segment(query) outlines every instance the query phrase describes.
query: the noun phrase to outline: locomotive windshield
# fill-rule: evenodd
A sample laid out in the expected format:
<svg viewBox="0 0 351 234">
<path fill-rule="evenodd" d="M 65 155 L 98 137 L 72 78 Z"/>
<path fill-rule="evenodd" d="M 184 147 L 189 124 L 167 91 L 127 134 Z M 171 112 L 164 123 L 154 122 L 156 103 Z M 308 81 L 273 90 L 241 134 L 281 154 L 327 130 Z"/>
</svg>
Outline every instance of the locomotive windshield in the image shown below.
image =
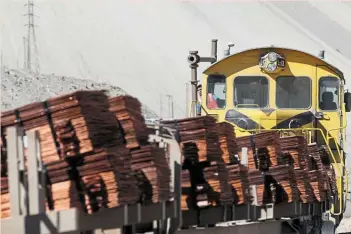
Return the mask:
<svg viewBox="0 0 351 234">
<path fill-rule="evenodd" d="M 262 108 L 267 107 L 268 103 L 268 81 L 266 77 L 260 76 L 239 76 L 234 79 L 234 105 L 238 108 Z"/>
<path fill-rule="evenodd" d="M 320 79 L 319 84 L 319 108 L 322 110 L 329 110 L 329 111 L 333 110 L 337 110 L 339 105 L 338 106 L 339 98 L 339 79 L 338 79 L 334 77 L 324 77 Z"/>
<path fill-rule="evenodd" d="M 307 77 L 281 76 L 276 79 L 276 104 L 278 108 L 285 109 L 306 109 L 310 108 L 311 104 L 311 78 Z"/>
<path fill-rule="evenodd" d="M 225 108 L 226 104 L 226 96 L 225 92 L 226 86 L 226 80 L 225 76 L 221 75 L 212 75 L 208 77 L 207 86 L 207 107 L 210 109 L 218 109 Z"/>
</svg>

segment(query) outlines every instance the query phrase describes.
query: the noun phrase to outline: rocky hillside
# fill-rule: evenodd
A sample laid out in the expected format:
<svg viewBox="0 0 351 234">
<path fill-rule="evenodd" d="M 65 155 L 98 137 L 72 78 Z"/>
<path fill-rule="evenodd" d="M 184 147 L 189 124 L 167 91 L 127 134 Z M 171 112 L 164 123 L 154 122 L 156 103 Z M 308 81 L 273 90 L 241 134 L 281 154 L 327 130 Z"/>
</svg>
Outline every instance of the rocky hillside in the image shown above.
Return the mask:
<svg viewBox="0 0 351 234">
<path fill-rule="evenodd" d="M 55 96 L 72 92 L 79 90 L 106 90 L 110 96 L 115 96 L 127 94 L 124 90 L 119 87 L 110 85 L 105 83 L 98 83 L 93 81 L 78 79 L 71 77 L 59 76 L 44 74 L 37 75 L 32 73 L 29 73 L 23 70 L 9 69 L 3 68 L 1 74 L 1 111 L 7 110 L 22 106 L 30 103 L 44 100 Z M 145 118 L 156 118 L 157 116 L 154 112 L 144 105 L 142 109 Z"/>
</svg>

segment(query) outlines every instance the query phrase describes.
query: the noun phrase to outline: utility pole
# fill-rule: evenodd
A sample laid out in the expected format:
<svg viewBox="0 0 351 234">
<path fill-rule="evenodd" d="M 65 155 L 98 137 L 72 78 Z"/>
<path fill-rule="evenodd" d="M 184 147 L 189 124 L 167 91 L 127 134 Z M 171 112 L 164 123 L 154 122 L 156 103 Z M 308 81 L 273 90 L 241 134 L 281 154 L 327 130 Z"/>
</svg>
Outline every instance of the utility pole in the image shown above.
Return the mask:
<svg viewBox="0 0 351 234">
<path fill-rule="evenodd" d="M 169 94 L 165 96 L 169 97 L 168 98 L 169 103 L 168 104 L 169 113 L 169 117 L 173 119 L 174 117 L 174 113 L 173 100 L 173 96 Z"/>
<path fill-rule="evenodd" d="M 35 66 L 35 72 L 39 73 L 40 69 L 40 67 L 38 55 L 38 50 L 37 46 L 35 29 L 36 25 L 35 24 L 35 20 L 34 20 L 36 16 L 34 13 L 34 0 L 28 0 L 28 3 L 24 5 L 27 7 L 27 14 L 24 15 L 28 17 L 28 21 L 26 25 L 27 27 L 27 35 L 26 39 L 27 43 L 27 53 L 24 59 L 25 59 L 26 63 L 26 68 L 30 71 L 32 71 L 33 67 L 33 59 L 35 60 L 34 63 L 36 63 Z"/>
<path fill-rule="evenodd" d="M 1 68 L 0 75 L 1 79 L 3 76 L 3 69 L 4 71 L 3 67 L 4 69 L 3 64 L 3 52 L 1 47 L 0 56 L 0 70 Z"/>
<path fill-rule="evenodd" d="M 169 95 L 165 95 L 168 97 L 168 110 L 169 114 L 168 115 L 170 119 L 171 117 L 171 95 L 167 94 Z"/>
<path fill-rule="evenodd" d="M 162 94 L 160 94 L 160 116 L 159 116 L 161 120 L 162 118 L 162 113 L 163 109 L 162 104 L 163 106 L 162 99 Z"/>
<path fill-rule="evenodd" d="M 185 104 L 186 108 L 186 117 L 189 117 L 189 84 L 190 83 L 186 82 L 186 100 L 185 98 L 186 102 L 186 106 Z"/>
<path fill-rule="evenodd" d="M 174 105 L 172 104 L 174 104 L 173 100 L 173 96 L 172 95 L 171 109 L 172 110 L 171 115 L 172 119 L 174 119 Z"/>
</svg>

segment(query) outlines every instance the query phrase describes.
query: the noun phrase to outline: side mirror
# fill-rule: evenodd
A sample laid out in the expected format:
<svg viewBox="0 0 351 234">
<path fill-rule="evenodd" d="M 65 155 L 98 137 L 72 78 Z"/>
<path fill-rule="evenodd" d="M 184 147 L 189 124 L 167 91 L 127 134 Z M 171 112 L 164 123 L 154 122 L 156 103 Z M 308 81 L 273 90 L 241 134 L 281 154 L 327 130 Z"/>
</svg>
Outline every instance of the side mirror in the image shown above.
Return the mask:
<svg viewBox="0 0 351 234">
<path fill-rule="evenodd" d="M 344 100 L 346 107 L 346 112 L 351 112 L 351 94 L 350 92 L 346 92 L 344 95 Z"/>
</svg>

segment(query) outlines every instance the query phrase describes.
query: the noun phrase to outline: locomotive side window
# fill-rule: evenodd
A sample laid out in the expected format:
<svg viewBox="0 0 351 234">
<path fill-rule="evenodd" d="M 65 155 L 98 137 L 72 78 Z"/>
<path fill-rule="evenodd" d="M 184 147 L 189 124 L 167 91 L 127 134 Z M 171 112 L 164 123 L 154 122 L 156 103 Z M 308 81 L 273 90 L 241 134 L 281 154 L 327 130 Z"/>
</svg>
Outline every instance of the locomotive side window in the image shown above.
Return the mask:
<svg viewBox="0 0 351 234">
<path fill-rule="evenodd" d="M 226 107 L 226 77 L 222 75 L 210 75 L 207 80 L 207 107 L 210 109 L 221 109 Z"/>
<path fill-rule="evenodd" d="M 328 110 L 332 111 L 333 110 L 337 110 L 339 107 L 338 102 L 339 104 L 339 79 L 338 79 L 334 77 L 322 77 L 319 81 L 319 108 L 322 110 Z"/>
<path fill-rule="evenodd" d="M 234 79 L 234 105 L 239 108 L 262 108 L 267 107 L 268 103 L 268 81 L 266 77 L 260 76 L 239 76 Z"/>
<path fill-rule="evenodd" d="M 306 109 L 310 108 L 311 104 L 311 78 L 307 77 L 281 76 L 276 79 L 276 104 L 278 108 L 285 109 Z"/>
</svg>

